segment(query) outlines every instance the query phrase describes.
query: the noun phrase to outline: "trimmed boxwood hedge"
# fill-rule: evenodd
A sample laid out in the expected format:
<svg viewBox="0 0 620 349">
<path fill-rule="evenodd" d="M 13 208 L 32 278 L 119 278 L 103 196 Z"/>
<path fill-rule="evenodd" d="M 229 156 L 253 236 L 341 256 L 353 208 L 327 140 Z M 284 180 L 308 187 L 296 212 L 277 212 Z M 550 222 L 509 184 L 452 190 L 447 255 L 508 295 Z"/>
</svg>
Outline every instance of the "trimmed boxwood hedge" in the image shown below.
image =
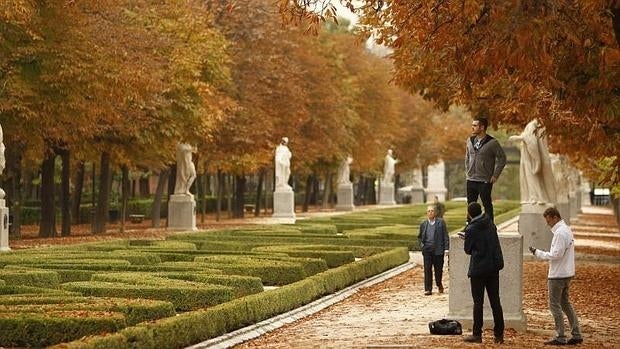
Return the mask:
<svg viewBox="0 0 620 349">
<path fill-rule="evenodd" d="M 303 246 L 287 245 L 282 246 L 268 246 L 258 247 L 254 249 L 255 251 L 270 252 L 281 252 L 293 257 L 299 257 L 320 258 L 326 261 L 328 267 L 331 268 L 337 267 L 347 263 L 353 262 L 356 259 L 351 251 L 341 250 L 328 250 L 314 249 L 316 250 L 299 248 Z"/>
<path fill-rule="evenodd" d="M 4 281 L 8 285 L 19 285 L 50 288 L 56 288 L 60 282 L 59 274 L 53 271 L 18 269 L 2 269 L 0 272 L 0 279 Z"/>
<path fill-rule="evenodd" d="M 360 261 L 329 270 L 294 283 L 272 290 L 236 299 L 230 302 L 209 308 L 181 314 L 175 317 L 168 318 L 127 328 L 111 335 L 90 337 L 52 347 L 58 349 L 82 349 L 167 348 L 182 348 L 263 320 L 306 304 L 326 294 L 332 293 L 354 283 L 406 262 L 409 258 L 407 248 L 395 248 Z"/>
</svg>

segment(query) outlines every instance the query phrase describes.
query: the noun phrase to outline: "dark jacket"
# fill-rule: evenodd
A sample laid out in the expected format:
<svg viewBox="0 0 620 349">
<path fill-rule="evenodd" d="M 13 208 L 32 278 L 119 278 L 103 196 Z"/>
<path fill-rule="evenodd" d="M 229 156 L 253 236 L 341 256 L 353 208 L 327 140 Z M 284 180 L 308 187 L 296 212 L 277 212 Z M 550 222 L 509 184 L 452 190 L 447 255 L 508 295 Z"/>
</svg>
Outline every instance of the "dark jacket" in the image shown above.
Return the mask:
<svg viewBox="0 0 620 349">
<path fill-rule="evenodd" d="M 435 218 L 435 245 L 431 246 L 425 246 L 426 234 L 426 228 L 429 223 L 427 219 L 423 221 L 420 225 L 418 237 L 419 244 L 421 249 L 423 253 L 432 253 L 436 250 L 435 246 L 441 246 L 442 255 L 444 250 L 449 250 L 449 238 L 448 234 L 447 227 L 444 220 L 440 218 Z"/>
<path fill-rule="evenodd" d="M 470 277 L 476 277 L 483 276 L 495 273 L 504 268 L 503 256 L 498 236 L 496 227 L 484 213 L 480 218 L 476 218 L 471 221 L 465 229 L 465 238 L 464 247 L 465 253 L 471 256 L 470 261 L 468 275 Z"/>
</svg>

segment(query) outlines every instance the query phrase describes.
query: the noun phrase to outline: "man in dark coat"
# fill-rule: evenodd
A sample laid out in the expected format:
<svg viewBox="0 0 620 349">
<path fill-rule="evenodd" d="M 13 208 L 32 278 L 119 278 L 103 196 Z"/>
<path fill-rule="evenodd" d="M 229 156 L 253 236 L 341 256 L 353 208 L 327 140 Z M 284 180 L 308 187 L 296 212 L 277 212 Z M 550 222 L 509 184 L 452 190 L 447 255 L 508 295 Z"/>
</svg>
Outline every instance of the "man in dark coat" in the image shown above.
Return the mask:
<svg viewBox="0 0 620 349">
<path fill-rule="evenodd" d="M 444 288 L 442 282 L 442 275 L 445 251 L 449 250 L 449 239 L 447 227 L 443 219 L 436 217 L 435 206 L 427 206 L 427 218 L 420 226 L 418 237 L 424 260 L 424 277 L 425 295 L 432 295 L 433 268 L 434 268 L 436 285 L 439 293 L 444 293 Z"/>
<path fill-rule="evenodd" d="M 495 343 L 503 343 L 504 324 L 503 313 L 499 295 L 499 272 L 504 266 L 503 257 L 496 226 L 482 211 L 480 204 L 473 202 L 468 205 L 468 218 L 470 222 L 465 229 L 464 239 L 465 237 L 464 247 L 465 253 L 471 256 L 468 274 L 470 278 L 471 291 L 473 300 L 473 334 L 465 338 L 465 342 L 482 343 L 482 337 L 484 292 L 486 288 L 493 314 Z"/>
</svg>

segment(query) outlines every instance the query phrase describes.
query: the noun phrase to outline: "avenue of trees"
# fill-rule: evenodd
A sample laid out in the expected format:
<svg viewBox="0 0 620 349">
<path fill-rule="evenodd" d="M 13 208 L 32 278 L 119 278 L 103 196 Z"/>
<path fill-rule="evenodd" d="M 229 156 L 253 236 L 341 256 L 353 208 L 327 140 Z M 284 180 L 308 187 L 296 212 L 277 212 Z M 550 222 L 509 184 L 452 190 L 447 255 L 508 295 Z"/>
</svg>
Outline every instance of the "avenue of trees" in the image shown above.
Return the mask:
<svg viewBox="0 0 620 349">
<path fill-rule="evenodd" d="M 360 16 L 359 34 L 365 37 L 372 35 L 377 41 L 393 50 L 394 79 L 400 87 L 414 94 L 418 93 L 444 109 L 453 104 L 467 105 L 474 115 L 487 115 L 494 125 L 522 129 L 528 121 L 537 117 L 546 128 L 552 151 L 566 154 L 589 176 L 605 185 L 614 185 L 616 196 L 620 197 L 620 2 L 616 0 L 526 0 L 504 1 L 481 0 L 461 1 L 431 0 L 278 0 L 279 8 L 285 22 L 298 24 L 312 32 L 323 22 L 335 20 L 338 13 L 333 3 L 339 2 Z"/>
<path fill-rule="evenodd" d="M 340 160 L 350 154 L 355 158 L 351 172 L 362 182 L 374 183 L 387 148 L 393 148 L 403 170 L 443 160 L 460 159 L 468 123 L 463 111 L 438 112 L 431 103 L 392 84 L 393 70 L 401 67 L 368 52 L 358 38 L 347 30 L 346 23 L 322 25 L 312 37 L 303 28 L 282 25 L 281 16 L 273 0 L 162 0 L 62 0 L 54 1 L 6 0 L 0 2 L 0 123 L 3 127 L 7 164 L 1 179 L 13 217 L 12 234 L 20 235 L 20 211 L 34 182 L 40 187 L 41 218 L 38 235 L 44 237 L 71 235 L 71 223 L 76 221 L 85 190 L 85 174 L 96 170 L 93 232 L 105 232 L 112 177 L 121 176 L 121 217 L 125 220 L 130 175 L 137 173 L 158 173 L 160 181 L 155 196 L 153 224 L 158 225 L 165 180 L 174 181 L 174 152 L 177 141 L 197 145 L 196 161 L 199 174 L 194 191 L 203 196 L 206 179 L 214 177 L 220 186 L 235 179 L 234 211 L 242 216 L 246 178 L 251 175 L 259 178 L 259 189 L 273 169 L 273 149 L 283 135 L 290 138 L 295 179 L 306 184 L 307 191 L 319 182 L 330 183 Z M 60 233 L 56 221 L 56 211 L 61 212 Z"/>
</svg>

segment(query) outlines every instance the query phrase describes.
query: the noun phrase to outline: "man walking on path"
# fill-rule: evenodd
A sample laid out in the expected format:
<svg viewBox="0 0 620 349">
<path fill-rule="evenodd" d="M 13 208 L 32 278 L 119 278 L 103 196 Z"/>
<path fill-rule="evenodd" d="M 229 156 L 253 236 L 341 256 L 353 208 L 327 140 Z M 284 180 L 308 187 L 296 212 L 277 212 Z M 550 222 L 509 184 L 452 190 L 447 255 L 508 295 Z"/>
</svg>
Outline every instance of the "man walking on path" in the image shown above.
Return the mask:
<svg viewBox="0 0 620 349">
<path fill-rule="evenodd" d="M 485 118 L 477 118 L 472 121 L 472 135 L 468 140 L 466 146 L 466 155 L 465 159 L 467 203 L 476 202 L 480 196 L 486 214 L 493 223 L 494 217 L 491 193 L 493 185 L 497 180 L 506 164 L 506 156 L 499 142 L 493 137 L 487 134 L 488 120 Z"/>
<path fill-rule="evenodd" d="M 427 206 L 427 220 L 421 223 L 418 238 L 423 255 L 424 265 L 424 279 L 425 295 L 432 295 L 433 267 L 434 269 L 435 279 L 439 294 L 444 292 L 442 277 L 445 251 L 449 250 L 449 239 L 447 227 L 443 219 L 436 217 L 435 206 Z"/>
<path fill-rule="evenodd" d="M 471 292 L 473 300 L 473 334 L 464 339 L 465 342 L 482 343 L 484 290 L 486 289 L 492 310 L 494 322 L 494 329 L 495 343 L 500 344 L 504 342 L 504 324 L 503 313 L 499 293 L 499 272 L 504 266 L 503 257 L 496 226 L 482 211 L 480 204 L 473 202 L 468 205 L 468 218 L 470 222 L 465 229 L 464 238 L 464 249 L 466 254 L 471 256 L 469 266 L 468 277 L 470 277 Z"/>
<path fill-rule="evenodd" d="M 556 333 L 557 337 L 544 343 L 550 345 L 579 344 L 583 342 L 578 320 L 577 316 L 571 303 L 569 297 L 569 293 L 570 283 L 575 274 L 574 252 L 574 241 L 573 234 L 570 228 L 562 219 L 558 210 L 552 207 L 545 210 L 543 215 L 553 234 L 550 250 L 549 252 L 537 249 L 530 246 L 529 249 L 537 258 L 549 261 L 548 281 L 549 303 L 549 307 L 554 319 Z M 563 311 L 566 315 L 572 329 L 572 337 L 568 342 L 564 332 L 564 326 Z"/>
</svg>

